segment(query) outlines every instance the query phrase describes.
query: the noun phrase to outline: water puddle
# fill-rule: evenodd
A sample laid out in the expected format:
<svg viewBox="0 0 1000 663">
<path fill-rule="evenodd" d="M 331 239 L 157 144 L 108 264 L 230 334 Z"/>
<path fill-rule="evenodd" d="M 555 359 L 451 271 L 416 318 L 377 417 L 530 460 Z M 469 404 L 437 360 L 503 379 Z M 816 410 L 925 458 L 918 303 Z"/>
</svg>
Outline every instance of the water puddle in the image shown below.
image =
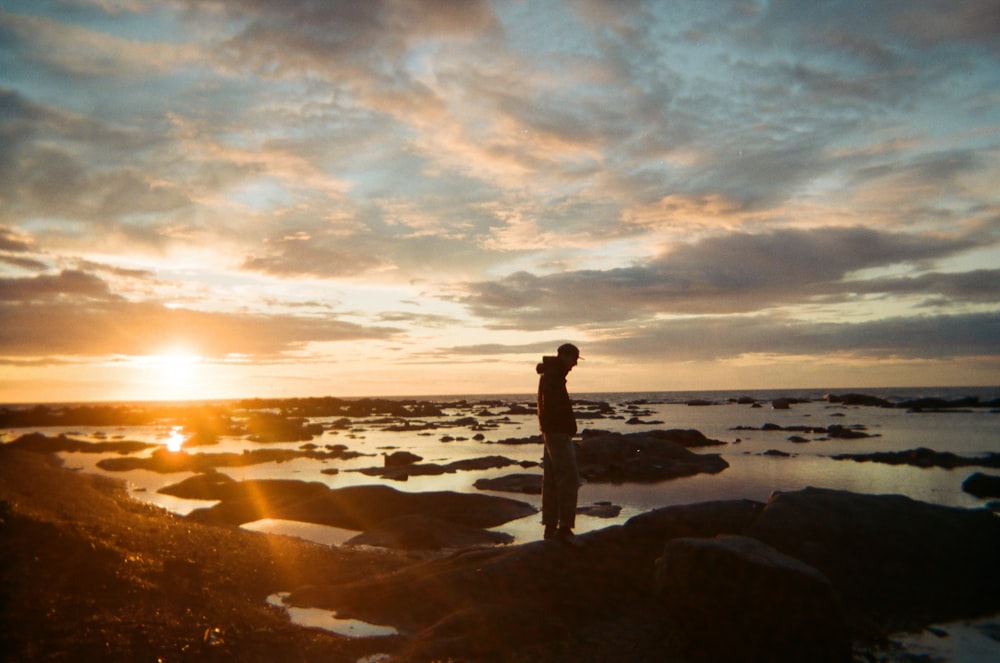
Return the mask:
<svg viewBox="0 0 1000 663">
<path fill-rule="evenodd" d="M 313 608 L 302 608 L 290 606 L 285 603 L 288 593 L 282 592 L 268 596 L 267 604 L 286 610 L 292 623 L 305 627 L 322 629 L 345 637 L 356 638 L 384 637 L 399 634 L 395 627 L 371 624 L 360 620 L 336 618 L 336 612 Z"/>
<path fill-rule="evenodd" d="M 995 615 L 989 618 L 971 621 L 954 622 L 932 626 L 917 633 L 899 634 L 892 636 L 892 642 L 896 645 L 900 658 L 888 657 L 880 660 L 899 661 L 925 660 L 932 661 L 947 661 L 951 663 L 993 663 L 1000 660 L 1000 615 Z"/>
</svg>

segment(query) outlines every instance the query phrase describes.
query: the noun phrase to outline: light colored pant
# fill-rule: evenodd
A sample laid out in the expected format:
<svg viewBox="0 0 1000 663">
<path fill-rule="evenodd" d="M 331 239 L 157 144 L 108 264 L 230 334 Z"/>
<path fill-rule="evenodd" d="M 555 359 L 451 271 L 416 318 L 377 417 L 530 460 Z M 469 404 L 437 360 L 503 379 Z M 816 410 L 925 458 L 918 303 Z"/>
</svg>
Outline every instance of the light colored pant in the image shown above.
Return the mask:
<svg viewBox="0 0 1000 663">
<path fill-rule="evenodd" d="M 545 526 L 572 529 L 575 525 L 575 520 L 578 492 L 580 484 L 576 458 L 575 444 L 570 435 L 557 433 L 543 434 L 544 444 L 542 504 L 542 521 Z"/>
</svg>

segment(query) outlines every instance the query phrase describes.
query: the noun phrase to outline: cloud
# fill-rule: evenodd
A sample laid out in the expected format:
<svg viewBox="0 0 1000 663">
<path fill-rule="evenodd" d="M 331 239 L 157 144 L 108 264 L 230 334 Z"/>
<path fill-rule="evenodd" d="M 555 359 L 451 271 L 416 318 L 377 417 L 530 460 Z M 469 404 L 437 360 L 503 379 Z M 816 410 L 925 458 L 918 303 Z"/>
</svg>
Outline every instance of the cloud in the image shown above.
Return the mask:
<svg viewBox="0 0 1000 663">
<path fill-rule="evenodd" d="M 181 343 L 205 358 L 223 358 L 234 355 L 245 355 L 259 361 L 276 358 L 285 353 L 304 349 L 311 343 L 389 339 L 400 331 L 391 327 L 362 325 L 340 320 L 330 316 L 319 317 L 213 312 L 169 308 L 156 303 L 144 303 L 97 301 L 84 305 L 78 302 L 56 301 L 33 305 L 17 303 L 0 305 L 4 326 L 0 334 L 0 356 L 55 357 L 69 355 L 104 356 L 153 355 L 160 353 L 167 345 Z"/>
<path fill-rule="evenodd" d="M 270 243 L 269 250 L 264 256 L 252 255 L 247 257 L 242 264 L 243 269 L 261 272 L 282 278 L 301 277 L 334 278 L 355 277 L 384 265 L 377 257 L 364 255 L 355 251 L 345 251 L 314 240 L 290 238 L 278 240 Z"/>
<path fill-rule="evenodd" d="M 0 278 L 0 301 L 30 302 L 68 297 L 80 297 L 88 299 L 106 300 L 113 299 L 108 285 L 101 279 L 91 274 L 75 270 L 65 270 L 56 275 L 39 275 L 29 278 Z"/>
<path fill-rule="evenodd" d="M 1000 350 L 1000 312 L 955 315 L 896 317 L 864 322 L 834 322 L 820 323 L 769 316 L 748 316 L 725 318 L 699 318 L 656 322 L 619 335 L 614 339 L 589 341 L 587 347 L 591 354 L 652 363 L 667 362 L 727 361 L 746 355 L 826 356 L 839 355 L 847 359 L 883 360 L 888 359 L 932 359 L 997 355 Z"/>
<path fill-rule="evenodd" d="M 538 276 L 523 271 L 500 280 L 469 284 L 467 295 L 460 300 L 474 312 L 499 327 L 535 329 L 579 325 L 605 326 L 667 314 L 742 313 L 810 301 L 814 296 L 850 291 L 851 285 L 840 283 L 854 271 L 946 257 L 977 246 L 975 240 L 883 232 L 860 227 L 841 228 L 833 227 L 808 230 L 782 230 L 759 234 L 731 233 L 677 246 L 655 259 L 622 268 L 565 272 Z"/>
<path fill-rule="evenodd" d="M 279 313 L 215 312 L 168 306 L 157 300 L 130 301 L 114 292 L 108 282 L 93 273 L 79 270 L 64 270 L 60 273 L 18 278 L 0 278 L 0 315 L 4 322 L 0 335 L 0 356 L 25 358 L 70 355 L 155 355 L 167 345 L 180 342 L 205 357 L 223 358 L 232 355 L 246 355 L 262 360 L 305 348 L 312 343 L 391 339 L 401 333 L 401 329 L 381 324 L 366 325 L 340 320 L 333 312 L 320 315 L 291 315 Z M 148 280 L 149 273 L 139 270 L 128 270 L 90 263 L 91 268 L 119 277 Z"/>
</svg>

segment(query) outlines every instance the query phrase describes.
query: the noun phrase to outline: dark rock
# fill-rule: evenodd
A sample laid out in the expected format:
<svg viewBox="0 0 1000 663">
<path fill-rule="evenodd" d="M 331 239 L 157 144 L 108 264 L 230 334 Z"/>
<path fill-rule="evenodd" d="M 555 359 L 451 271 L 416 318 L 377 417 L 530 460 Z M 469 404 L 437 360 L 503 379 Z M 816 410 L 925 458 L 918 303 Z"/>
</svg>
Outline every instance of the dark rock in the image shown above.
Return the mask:
<svg viewBox="0 0 1000 663">
<path fill-rule="evenodd" d="M 508 467 L 513 465 L 530 466 L 537 465 L 537 463 L 525 462 L 520 462 L 501 456 L 488 456 L 476 458 L 458 460 L 443 465 L 435 463 L 400 465 L 354 469 L 347 471 L 359 472 L 368 476 L 377 476 L 392 480 L 406 480 L 411 476 L 434 476 L 461 471 L 475 471 Z"/>
<path fill-rule="evenodd" d="M 817 569 L 833 582 L 846 606 L 858 619 L 871 618 L 897 627 L 931 623 L 996 610 L 1000 605 L 1000 565 L 995 564 L 1000 546 L 1000 520 L 987 511 L 952 508 L 923 503 L 898 495 L 862 495 L 823 489 L 809 488 L 775 495 L 746 534 Z"/>
<path fill-rule="evenodd" d="M 877 462 L 892 465 L 907 465 L 924 468 L 937 467 L 949 469 L 969 466 L 992 467 L 1000 467 L 1000 453 L 991 453 L 983 457 L 976 458 L 962 457 L 950 452 L 941 452 L 922 447 L 916 449 L 894 452 L 877 452 L 866 454 L 842 454 L 831 456 L 836 460 L 853 460 L 857 462 Z"/>
<path fill-rule="evenodd" d="M 881 436 L 877 434 L 873 435 L 866 432 L 857 426 L 847 427 L 837 424 L 833 424 L 827 427 L 826 431 L 830 438 L 845 439 L 861 439 Z"/>
<path fill-rule="evenodd" d="M 669 541 L 655 568 L 655 587 L 663 598 L 663 608 L 670 622 L 670 649 L 685 658 L 698 661 L 785 661 L 792 663 L 803 661 L 851 661 L 850 642 L 842 611 L 832 585 L 819 571 L 754 539 L 729 535 L 710 539 L 682 538 Z"/>
<path fill-rule="evenodd" d="M 828 394 L 824 397 L 828 403 L 837 403 L 845 405 L 854 406 L 893 407 L 893 404 L 888 400 L 870 395 L 855 393 L 850 393 L 846 394 Z"/>
<path fill-rule="evenodd" d="M 904 401 L 899 403 L 897 407 L 906 409 L 917 412 L 929 410 L 934 411 L 946 411 L 961 408 L 977 407 L 981 405 L 979 397 L 972 396 L 954 400 L 950 400 L 939 398 L 924 398 Z"/>
<path fill-rule="evenodd" d="M 200 522 L 237 525 L 265 518 L 293 520 L 363 531 L 369 530 L 389 519 L 405 515 L 427 515 L 470 527 L 489 528 L 535 513 L 535 508 L 526 503 L 500 497 L 444 491 L 413 493 L 400 492 L 386 486 L 351 486 L 334 490 L 321 483 L 283 480 L 253 480 L 237 482 L 214 479 L 195 484 L 185 482 L 159 490 L 167 494 L 178 494 L 197 499 L 220 500 L 219 504 L 192 512 L 187 518 Z"/>
<path fill-rule="evenodd" d="M 177 483 L 162 487 L 156 492 L 186 499 L 193 499 L 212 500 L 223 499 L 237 482 L 227 475 L 213 471 L 202 474 L 196 475 Z"/>
<path fill-rule="evenodd" d="M 311 440 L 314 435 L 322 434 L 323 426 L 316 424 L 309 424 L 304 418 L 290 418 L 283 415 L 267 412 L 253 412 L 248 419 L 247 427 L 251 434 L 248 439 L 255 442 L 282 442 L 305 441 Z"/>
<path fill-rule="evenodd" d="M 54 437 L 49 437 L 41 433 L 31 433 L 19 437 L 6 444 L 9 448 L 25 450 L 40 453 L 74 452 L 83 453 L 113 453 L 126 454 L 135 453 L 159 446 L 154 444 L 135 441 L 91 442 L 68 437 L 64 433 Z"/>
<path fill-rule="evenodd" d="M 598 518 L 615 518 L 619 516 L 622 507 L 606 501 L 601 501 L 590 505 L 578 506 L 576 513 Z"/>
<path fill-rule="evenodd" d="M 692 429 L 669 429 L 667 430 L 658 430 L 648 431 L 641 433 L 632 433 L 627 436 L 636 436 L 646 438 L 651 438 L 673 442 L 687 448 L 693 448 L 713 446 L 722 446 L 727 443 L 719 440 L 708 438 L 698 430 Z"/>
<path fill-rule="evenodd" d="M 609 433 L 585 438 L 577 447 L 577 458 L 581 476 L 591 482 L 652 482 L 702 473 L 718 473 L 727 468 L 729 464 L 717 454 L 695 454 L 674 441 L 655 435 Z"/>
<path fill-rule="evenodd" d="M 760 633 L 776 632 L 775 616 L 782 614 L 784 599 L 767 583 L 755 592 L 741 582 L 762 582 L 772 571 L 781 575 L 780 583 L 792 582 L 804 614 L 829 614 L 830 624 L 804 624 L 799 628 L 823 638 L 841 628 L 836 613 L 824 613 L 831 597 L 811 573 L 786 557 L 803 562 L 828 578 L 844 607 L 852 639 L 880 636 L 897 629 L 994 614 L 1000 609 L 995 552 L 1000 544 L 999 523 L 990 512 L 937 507 L 894 496 L 873 496 L 809 489 L 775 496 L 768 504 L 742 500 L 667 507 L 632 517 L 625 524 L 579 534 L 585 545 L 578 549 L 543 541 L 503 548 L 475 549 L 420 563 L 384 577 L 363 577 L 346 584 L 299 587 L 289 596 L 289 605 L 337 610 L 338 616 L 391 625 L 413 636 L 399 653 L 401 660 L 493 660 L 500 650 L 511 660 L 559 660 L 560 646 L 569 640 L 584 642 L 590 660 L 683 660 L 676 645 L 686 636 L 670 618 L 664 599 L 652 591 L 654 564 L 669 541 L 683 537 L 712 539 L 720 534 L 751 535 L 782 554 L 768 551 L 759 559 L 754 544 L 729 544 L 709 555 L 735 555 L 739 576 L 727 565 L 713 579 L 722 603 L 736 597 L 753 607 L 736 617 L 750 644 L 764 642 Z M 732 639 L 728 621 L 716 621 L 712 629 L 717 639 Z M 737 655 L 728 660 L 783 660 L 762 654 L 758 659 Z M 832 653 L 819 651 L 800 660 L 823 660 Z M 844 649 L 837 637 L 829 644 L 834 656 Z M 779 641 L 774 651 L 788 652 Z M 694 584 L 693 601 L 702 587 Z"/>
<path fill-rule="evenodd" d="M 364 455 L 358 452 L 347 451 L 346 447 L 327 451 L 311 450 L 267 449 L 248 450 L 241 453 L 204 453 L 190 454 L 182 450 L 175 453 L 161 447 L 154 450 L 149 457 L 106 458 L 99 461 L 96 466 L 107 471 L 128 471 L 140 469 L 161 473 L 169 473 L 186 471 L 199 472 L 207 472 L 219 467 L 239 467 L 272 462 L 285 462 L 299 458 L 307 458 L 317 460 L 350 459 Z"/>
<path fill-rule="evenodd" d="M 742 533 L 753 524 L 766 505 L 759 502 L 747 500 L 705 502 L 689 505 L 671 506 L 653 510 L 632 517 L 623 526 L 633 540 L 653 541 L 655 556 L 661 553 L 663 542 L 680 537 L 713 537 L 721 533 Z"/>
<path fill-rule="evenodd" d="M 771 404 L 773 409 L 778 410 L 782 410 L 789 409 L 791 404 L 790 400 L 786 398 L 779 398 L 773 400 Z"/>
<path fill-rule="evenodd" d="M 516 445 L 535 444 L 539 445 L 543 444 L 543 439 L 541 435 L 532 435 L 532 436 L 520 438 L 506 438 L 497 441 L 497 444 Z"/>
<path fill-rule="evenodd" d="M 774 449 L 770 449 L 766 451 L 761 454 L 765 456 L 782 457 L 789 457 L 792 455 L 786 452 Z"/>
<path fill-rule="evenodd" d="M 503 492 L 508 492 L 538 495 L 542 493 L 542 475 L 517 473 L 494 478 L 484 478 L 474 481 L 474 487 L 481 490 L 487 490 Z"/>
<path fill-rule="evenodd" d="M 663 620 L 658 600 L 650 591 L 654 560 L 662 552 L 665 540 L 681 535 L 713 535 L 745 528 L 763 505 L 736 501 L 670 507 L 632 518 L 629 523 L 579 535 L 586 545 L 578 549 L 542 541 L 509 547 L 471 550 L 404 569 L 390 576 L 363 578 L 349 584 L 301 587 L 290 593 L 288 604 L 336 610 L 339 616 L 392 625 L 415 635 L 402 660 L 496 660 L 497 651 L 509 655 L 506 660 L 565 660 L 533 657 L 529 648 L 544 642 L 556 647 L 568 637 L 586 638 L 592 661 L 629 660 L 630 647 L 649 654 L 663 647 Z M 610 621 L 628 628 L 629 638 L 607 638 Z"/>
<path fill-rule="evenodd" d="M 392 453 L 384 455 L 384 463 L 385 467 L 397 467 L 411 465 L 424 459 L 420 456 L 407 451 L 396 451 Z"/>
<path fill-rule="evenodd" d="M 996 497 L 1000 497 L 1000 476 L 988 475 L 978 472 L 971 475 L 964 480 L 962 484 L 962 489 L 966 492 L 980 498 Z"/>
<path fill-rule="evenodd" d="M 344 545 L 354 546 L 363 545 L 409 550 L 439 550 L 449 548 L 462 548 L 485 545 L 510 544 L 514 539 L 513 535 L 465 526 L 440 518 L 419 514 L 414 514 L 390 519 L 381 523 L 374 528 L 347 540 Z"/>
<path fill-rule="evenodd" d="M 517 404 L 511 404 L 504 414 L 511 415 L 529 415 L 536 414 L 536 407 L 532 406 L 530 407 Z"/>
</svg>

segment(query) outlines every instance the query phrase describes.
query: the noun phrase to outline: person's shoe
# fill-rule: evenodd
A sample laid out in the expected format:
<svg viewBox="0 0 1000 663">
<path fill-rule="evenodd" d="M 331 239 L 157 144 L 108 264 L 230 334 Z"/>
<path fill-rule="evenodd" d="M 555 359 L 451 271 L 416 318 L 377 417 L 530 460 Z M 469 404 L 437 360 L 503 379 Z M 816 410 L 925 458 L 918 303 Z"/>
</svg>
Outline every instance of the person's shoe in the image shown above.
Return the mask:
<svg viewBox="0 0 1000 663">
<path fill-rule="evenodd" d="M 545 526 L 544 535 L 544 540 L 550 540 L 558 538 L 558 531 L 556 527 L 552 526 Z"/>
<path fill-rule="evenodd" d="M 579 548 L 584 546 L 583 541 L 578 537 L 574 533 L 571 529 L 565 528 L 560 528 L 556 535 L 559 541 L 569 546 Z"/>
</svg>

